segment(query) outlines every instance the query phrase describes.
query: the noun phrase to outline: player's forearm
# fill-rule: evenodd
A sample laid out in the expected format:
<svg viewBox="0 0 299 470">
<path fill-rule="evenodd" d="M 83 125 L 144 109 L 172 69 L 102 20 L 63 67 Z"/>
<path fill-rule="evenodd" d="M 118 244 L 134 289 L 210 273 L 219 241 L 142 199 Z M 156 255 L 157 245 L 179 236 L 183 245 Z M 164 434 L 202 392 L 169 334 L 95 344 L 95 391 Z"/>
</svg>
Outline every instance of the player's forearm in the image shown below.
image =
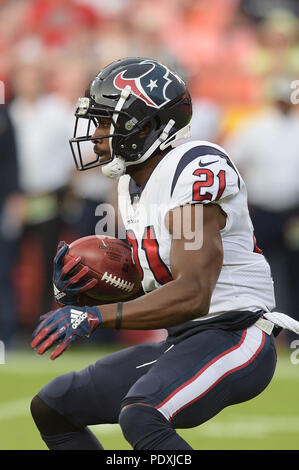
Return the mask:
<svg viewBox="0 0 299 470">
<path fill-rule="evenodd" d="M 122 329 L 154 329 L 167 328 L 193 319 L 208 313 L 210 298 L 209 289 L 205 289 L 197 284 L 188 283 L 182 280 L 175 280 L 154 291 L 135 300 L 123 303 L 121 326 Z M 117 312 L 117 304 L 110 304 L 99 307 L 103 319 L 102 328 L 115 328 Z"/>
</svg>

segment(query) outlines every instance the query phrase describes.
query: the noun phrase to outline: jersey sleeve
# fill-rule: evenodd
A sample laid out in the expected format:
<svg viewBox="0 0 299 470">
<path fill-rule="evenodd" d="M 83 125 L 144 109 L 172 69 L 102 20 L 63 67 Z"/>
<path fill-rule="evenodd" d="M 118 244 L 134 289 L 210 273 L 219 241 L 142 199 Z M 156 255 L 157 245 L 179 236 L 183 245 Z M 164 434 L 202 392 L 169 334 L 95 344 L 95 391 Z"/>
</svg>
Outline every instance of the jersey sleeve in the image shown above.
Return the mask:
<svg viewBox="0 0 299 470">
<path fill-rule="evenodd" d="M 205 155 L 194 159 L 189 163 L 184 166 L 180 161 L 175 169 L 170 189 L 170 205 L 169 209 L 188 204 L 200 204 L 218 203 L 236 195 L 240 190 L 240 176 L 234 165 L 228 157 L 222 153 L 222 155 Z"/>
</svg>

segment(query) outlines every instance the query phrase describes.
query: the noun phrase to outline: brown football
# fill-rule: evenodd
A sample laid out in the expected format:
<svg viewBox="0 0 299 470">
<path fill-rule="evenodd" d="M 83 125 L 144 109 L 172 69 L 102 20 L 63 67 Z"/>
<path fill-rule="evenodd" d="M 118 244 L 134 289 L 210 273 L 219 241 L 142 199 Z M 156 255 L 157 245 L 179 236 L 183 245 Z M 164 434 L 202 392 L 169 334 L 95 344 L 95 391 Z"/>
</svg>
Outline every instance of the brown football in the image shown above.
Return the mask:
<svg viewBox="0 0 299 470">
<path fill-rule="evenodd" d="M 137 297 L 142 287 L 138 270 L 132 260 L 131 248 L 126 242 L 109 236 L 100 236 L 94 235 L 81 238 L 71 243 L 68 251 L 64 259 L 65 264 L 72 258 L 79 256 L 81 257 L 81 261 L 75 269 L 74 273 L 78 271 L 84 266 L 89 267 L 89 272 L 82 280 L 86 281 L 95 277 L 99 282 L 93 288 L 79 295 L 77 305 L 83 306 L 88 305 L 90 306 L 131 300 Z"/>
</svg>

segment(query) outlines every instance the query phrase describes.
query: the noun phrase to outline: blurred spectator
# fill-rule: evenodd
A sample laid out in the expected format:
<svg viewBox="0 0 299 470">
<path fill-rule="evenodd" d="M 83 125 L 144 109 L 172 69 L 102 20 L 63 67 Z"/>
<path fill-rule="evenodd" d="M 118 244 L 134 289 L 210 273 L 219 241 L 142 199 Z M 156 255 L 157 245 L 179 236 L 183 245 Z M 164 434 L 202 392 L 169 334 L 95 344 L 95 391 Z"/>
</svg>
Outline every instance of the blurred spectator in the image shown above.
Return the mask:
<svg viewBox="0 0 299 470">
<path fill-rule="evenodd" d="M 298 60 L 299 46 L 299 22 L 298 17 L 286 10 L 282 9 L 280 10 L 274 9 L 269 11 L 266 17 L 258 26 L 256 31 L 258 40 L 256 48 L 246 56 L 246 60 L 248 68 L 248 73 L 253 73 L 267 78 L 273 75 L 284 75 L 295 76 L 299 74 L 299 64 Z"/>
<path fill-rule="evenodd" d="M 25 200 L 20 191 L 19 182 L 19 174 L 14 131 L 6 106 L 0 105 L 0 146 L 1 150 L 0 167 L 1 180 L 0 191 L 0 257 L 1 261 L 0 266 L 0 338 L 5 344 L 5 348 L 10 348 L 17 332 L 18 320 L 18 313 L 13 281 L 13 274 L 12 270 L 16 261 L 17 257 L 21 232 L 25 209 Z"/>
<path fill-rule="evenodd" d="M 299 280 L 298 276 L 299 268 L 299 188 L 298 184 L 299 164 L 299 149 L 298 145 L 299 125 L 298 109 L 290 101 L 291 88 L 289 80 L 284 78 L 271 79 L 268 89 L 271 93 L 274 102 L 252 119 L 244 123 L 223 144 L 238 166 L 247 184 L 250 208 L 258 245 L 262 250 L 269 261 L 272 269 L 277 299 L 277 308 L 285 311 L 299 319 Z"/>
<path fill-rule="evenodd" d="M 181 63 L 194 74 L 198 73 L 203 66 L 209 67 L 214 65 L 223 46 L 223 35 L 234 17 L 238 6 L 236 0 L 184 0 L 179 2 L 175 2 L 177 11 L 169 10 L 173 13 L 169 15 L 166 8 L 163 26 L 161 29 L 160 38 L 162 44 L 166 44 L 170 49 L 178 58 Z"/>
<path fill-rule="evenodd" d="M 35 248 L 31 255 L 31 259 L 35 259 L 36 269 L 41 275 L 43 285 L 38 287 L 38 292 L 42 289 L 42 306 L 36 306 L 40 313 L 51 310 L 53 300 L 52 289 L 52 262 L 55 252 L 61 228 L 60 205 L 65 191 L 68 185 L 71 171 L 73 167 L 67 138 L 69 134 L 69 114 L 63 102 L 55 95 L 46 93 L 44 70 L 37 64 L 18 64 L 15 68 L 12 77 L 12 88 L 14 97 L 10 105 L 10 114 L 15 127 L 20 171 L 20 182 L 22 191 L 27 195 L 28 203 L 25 235 L 33 236 L 36 240 Z M 40 244 L 42 248 L 42 262 L 38 257 Z"/>
<path fill-rule="evenodd" d="M 100 16 L 105 19 L 110 17 L 117 17 L 122 18 L 122 14 L 123 14 L 127 7 L 128 1 L 118 0 L 109 0 L 109 2 L 106 0 L 80 0 L 80 4 L 84 5 L 88 5 L 98 12 Z"/>
<path fill-rule="evenodd" d="M 6 86 L 6 97 L 9 98 L 9 90 L 8 88 L 11 64 L 12 60 L 12 51 L 15 44 L 22 38 L 21 27 L 23 10 L 25 4 L 23 0 L 16 0 L 12 2 L 8 0 L 2 0 L 0 3 L 0 80 L 4 81 Z"/>
<path fill-rule="evenodd" d="M 299 15 L 299 5 L 297 0 L 244 0 L 240 0 L 240 10 L 250 18 L 255 21 L 259 22 L 265 19 L 268 15 L 270 10 L 274 8 L 282 8 L 296 15 Z"/>
<path fill-rule="evenodd" d="M 50 47 L 60 47 L 68 45 L 71 41 L 76 41 L 76 37 L 86 34 L 89 35 L 94 27 L 100 22 L 100 16 L 95 10 L 88 5 L 84 5 L 78 0 L 32 0 L 29 4 L 27 9 L 24 14 L 24 32 L 28 35 L 36 35 L 41 38 L 44 44 Z"/>
</svg>

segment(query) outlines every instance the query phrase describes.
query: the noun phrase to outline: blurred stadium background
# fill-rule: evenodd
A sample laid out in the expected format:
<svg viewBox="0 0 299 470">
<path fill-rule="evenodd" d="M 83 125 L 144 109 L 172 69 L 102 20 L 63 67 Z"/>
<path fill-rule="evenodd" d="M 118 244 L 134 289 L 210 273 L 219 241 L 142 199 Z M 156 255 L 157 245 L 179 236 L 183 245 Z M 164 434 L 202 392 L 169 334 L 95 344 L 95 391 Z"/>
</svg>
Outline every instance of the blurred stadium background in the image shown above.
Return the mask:
<svg viewBox="0 0 299 470">
<path fill-rule="evenodd" d="M 30 335 L 40 315 L 53 307 L 51 275 L 53 258 L 58 240 L 70 242 L 79 237 L 94 233 L 99 218 L 94 213 L 101 201 L 115 204 L 116 185 L 103 177 L 98 169 L 76 174 L 68 143 L 73 131 L 73 112 L 77 98 L 82 95 L 90 78 L 109 62 L 125 56 L 139 56 L 159 59 L 177 70 L 187 80 L 193 99 L 192 138 L 213 141 L 228 150 L 247 183 L 250 208 L 258 244 L 271 263 L 276 290 L 277 308 L 299 320 L 299 145 L 299 117 L 296 102 L 299 97 L 299 19 L 299 0 L 108 0 L 0 0 L 0 339 L 5 343 L 6 363 L 0 367 L 0 449 L 44 448 L 32 424 L 27 405 L 40 386 L 59 373 L 82 366 L 113 349 L 145 341 L 157 341 L 165 337 L 165 331 L 135 332 L 98 331 L 85 347 L 74 348 L 53 364 L 46 358 L 37 358 L 29 349 Z M 261 397 L 241 406 L 230 408 L 198 430 L 184 431 L 195 448 L 270 448 L 298 449 L 299 427 L 299 412 L 296 394 L 299 365 L 292 364 L 290 343 L 297 338 L 282 333 L 278 340 L 279 368 L 272 384 Z M 106 431 L 108 448 L 127 448 L 118 430 L 109 426 Z"/>
</svg>

